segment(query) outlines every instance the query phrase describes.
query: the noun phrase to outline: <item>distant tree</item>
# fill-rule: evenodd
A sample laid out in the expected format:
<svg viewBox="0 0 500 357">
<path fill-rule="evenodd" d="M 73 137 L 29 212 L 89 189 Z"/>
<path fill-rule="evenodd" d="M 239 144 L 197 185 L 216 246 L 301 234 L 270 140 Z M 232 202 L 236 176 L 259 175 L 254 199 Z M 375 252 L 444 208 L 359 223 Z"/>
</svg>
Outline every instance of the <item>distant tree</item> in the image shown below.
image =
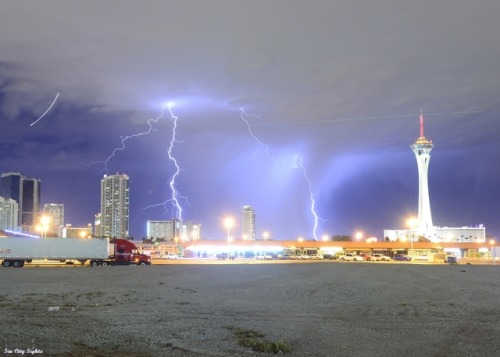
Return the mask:
<svg viewBox="0 0 500 357">
<path fill-rule="evenodd" d="M 389 237 L 385 237 L 384 239 L 387 243 L 388 241 L 389 243 L 390 239 Z"/>
</svg>

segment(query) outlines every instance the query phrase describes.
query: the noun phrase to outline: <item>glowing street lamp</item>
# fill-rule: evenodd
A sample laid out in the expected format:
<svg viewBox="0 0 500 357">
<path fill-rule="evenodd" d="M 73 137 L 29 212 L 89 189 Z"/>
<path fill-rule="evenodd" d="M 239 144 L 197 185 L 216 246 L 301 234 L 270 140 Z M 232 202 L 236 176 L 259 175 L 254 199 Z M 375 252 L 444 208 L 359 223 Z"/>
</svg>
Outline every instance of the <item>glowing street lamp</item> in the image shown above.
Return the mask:
<svg viewBox="0 0 500 357">
<path fill-rule="evenodd" d="M 496 244 L 495 240 L 491 239 L 489 243 L 490 243 L 492 256 L 493 260 L 493 265 L 496 265 L 495 256 L 495 242 Z"/>
<path fill-rule="evenodd" d="M 407 222 L 408 226 L 410 227 L 412 231 L 411 244 L 411 254 L 412 260 L 414 255 L 413 243 L 415 236 L 415 230 L 417 226 L 417 220 L 414 218 L 409 218 Z"/>
<path fill-rule="evenodd" d="M 264 232 L 263 233 L 263 239 L 266 240 L 268 239 L 270 234 L 268 234 L 270 233 L 266 231 Z"/>
<path fill-rule="evenodd" d="M 41 216 L 40 220 L 40 224 L 41 225 L 37 226 L 37 230 L 38 230 L 42 232 L 42 237 L 44 237 L 45 238 L 47 233 L 50 221 L 50 218 L 51 217 L 43 215 L 45 216 Z"/>
<path fill-rule="evenodd" d="M 359 243 L 360 239 L 364 238 L 363 237 L 363 232 L 359 231 L 355 233 L 355 237 L 358 243 Z"/>
</svg>

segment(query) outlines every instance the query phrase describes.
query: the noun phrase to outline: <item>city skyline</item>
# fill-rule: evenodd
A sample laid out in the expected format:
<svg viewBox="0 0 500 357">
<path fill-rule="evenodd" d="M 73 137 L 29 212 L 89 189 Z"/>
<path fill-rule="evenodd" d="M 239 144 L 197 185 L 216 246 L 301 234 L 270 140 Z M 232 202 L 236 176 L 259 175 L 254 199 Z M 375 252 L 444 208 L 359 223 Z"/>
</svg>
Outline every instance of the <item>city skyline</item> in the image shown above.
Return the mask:
<svg viewBox="0 0 500 357">
<path fill-rule="evenodd" d="M 201 223 L 203 238 L 223 239 L 227 234 L 222 220 L 230 214 L 236 221 L 233 232 L 241 232 L 241 206 L 248 205 L 254 208 L 258 223 L 256 237 L 261 238 L 264 228 L 272 239 L 313 239 L 315 223 L 318 235 L 352 235 L 357 231 L 381 237 L 384 229 L 404 227 L 408 217 L 418 215 L 418 174 L 411 146 L 418 137 L 420 108 L 425 118 L 425 133 L 434 143 L 428 181 L 433 225 L 455 227 L 485 225 L 487 234 L 499 237 L 500 123 L 498 46 L 500 3 L 455 1 L 404 5 L 391 0 L 382 6 L 328 1 L 307 4 L 300 1 L 183 3 L 152 1 L 147 5 L 111 1 L 104 4 L 48 1 L 26 5 L 5 1 L 0 17 L 0 172 L 17 172 L 42 180 L 42 203 L 64 203 L 65 221 L 79 227 L 93 222 L 100 209 L 100 178 L 122 172 L 130 178 L 130 235 L 137 239 L 147 236 L 147 220 L 172 220 L 179 211 L 170 201 L 175 196 L 182 207 L 182 220 Z M 26 19 L 20 28 L 18 18 Z"/>
</svg>

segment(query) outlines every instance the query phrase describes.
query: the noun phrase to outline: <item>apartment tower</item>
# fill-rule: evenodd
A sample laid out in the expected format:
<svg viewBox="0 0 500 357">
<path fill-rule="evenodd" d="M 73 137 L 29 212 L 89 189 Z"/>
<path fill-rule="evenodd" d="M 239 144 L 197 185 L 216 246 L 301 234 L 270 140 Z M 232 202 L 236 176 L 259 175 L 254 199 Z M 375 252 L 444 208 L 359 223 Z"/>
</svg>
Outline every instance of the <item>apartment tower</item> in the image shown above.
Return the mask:
<svg viewBox="0 0 500 357">
<path fill-rule="evenodd" d="M 129 238 L 129 177 L 125 174 L 117 174 L 115 175 L 105 175 L 101 181 L 101 202 L 100 233 L 102 237 L 113 238 Z"/>
</svg>

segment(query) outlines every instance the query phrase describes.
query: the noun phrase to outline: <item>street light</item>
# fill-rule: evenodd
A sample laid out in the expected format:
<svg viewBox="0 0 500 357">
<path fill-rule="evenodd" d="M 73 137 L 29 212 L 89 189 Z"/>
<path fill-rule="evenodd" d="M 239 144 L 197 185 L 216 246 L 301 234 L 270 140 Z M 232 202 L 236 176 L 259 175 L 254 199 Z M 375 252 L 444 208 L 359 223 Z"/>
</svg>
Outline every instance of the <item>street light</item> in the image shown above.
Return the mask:
<svg viewBox="0 0 500 357">
<path fill-rule="evenodd" d="M 226 217 L 224 221 L 224 224 L 227 228 L 227 253 L 228 255 L 227 258 L 229 262 L 230 248 L 229 249 L 230 242 L 230 229 L 233 227 L 234 223 L 234 219 L 231 217 Z"/>
<path fill-rule="evenodd" d="M 44 237 L 45 238 L 47 233 L 50 221 L 50 218 L 51 217 L 43 215 L 45 216 L 41 216 L 40 220 L 40 224 L 41 225 L 37 226 L 37 230 L 40 230 L 42 233 L 42 237 Z"/>
<path fill-rule="evenodd" d="M 415 229 L 417 225 L 417 220 L 414 218 L 410 218 L 407 222 L 408 226 L 411 228 L 412 234 L 410 242 L 411 244 L 411 255 L 412 259 L 414 258 L 414 254 L 413 243 L 415 236 Z"/>
<path fill-rule="evenodd" d="M 359 231 L 355 233 L 355 237 L 358 243 L 359 243 L 360 239 L 362 239 L 363 235 L 363 232 Z"/>
<path fill-rule="evenodd" d="M 263 239 L 266 240 L 269 238 L 269 232 L 265 231 L 264 233 L 263 231 Z"/>
</svg>

